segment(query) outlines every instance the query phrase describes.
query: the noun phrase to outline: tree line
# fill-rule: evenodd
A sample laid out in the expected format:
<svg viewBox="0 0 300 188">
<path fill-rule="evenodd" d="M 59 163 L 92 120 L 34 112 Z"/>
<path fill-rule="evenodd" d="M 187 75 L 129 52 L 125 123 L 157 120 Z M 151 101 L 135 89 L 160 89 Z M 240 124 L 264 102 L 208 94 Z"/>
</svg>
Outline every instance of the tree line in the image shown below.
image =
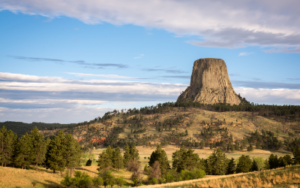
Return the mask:
<svg viewBox="0 0 300 188">
<path fill-rule="evenodd" d="M 41 165 L 52 170 L 53 170 L 54 174 L 57 171 L 63 172 L 67 167 L 71 173 L 75 166 L 79 166 L 81 151 L 79 144 L 70 134 L 65 135 L 61 130 L 56 137 L 55 135 L 52 139 L 49 138 L 45 139 L 42 133 L 41 134 L 36 126 L 28 133 L 26 133 L 19 138 L 12 130 L 7 130 L 4 125 L 0 130 L 0 162 L 2 166 L 11 166 L 15 167 L 28 168 L 32 165 L 36 166 Z"/>
</svg>

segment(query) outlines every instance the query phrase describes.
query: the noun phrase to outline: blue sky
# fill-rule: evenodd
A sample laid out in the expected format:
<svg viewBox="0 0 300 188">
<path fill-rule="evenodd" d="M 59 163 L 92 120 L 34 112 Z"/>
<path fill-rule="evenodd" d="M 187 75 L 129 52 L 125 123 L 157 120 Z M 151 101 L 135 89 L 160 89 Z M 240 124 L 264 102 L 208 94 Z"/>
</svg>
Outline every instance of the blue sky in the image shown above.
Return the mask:
<svg viewBox="0 0 300 188">
<path fill-rule="evenodd" d="M 198 1 L 192 0 L 184 1 L 170 0 L 162 1 L 150 0 L 146 2 L 137 0 L 126 1 L 114 0 L 109 1 L 95 0 L 80 1 L 76 0 L 46 0 L 42 2 L 31 0 L 0 0 L 0 121 L 49 122 L 69 123 L 89 120 L 102 115 L 109 110 L 155 105 L 160 102 L 175 101 L 180 93 L 189 85 L 193 63 L 196 59 L 209 57 L 222 59 L 226 62 L 229 75 L 235 91 L 255 103 L 300 105 L 300 14 L 297 9 L 300 5 L 300 1 L 240 1 L 234 0 L 224 1 Z"/>
</svg>

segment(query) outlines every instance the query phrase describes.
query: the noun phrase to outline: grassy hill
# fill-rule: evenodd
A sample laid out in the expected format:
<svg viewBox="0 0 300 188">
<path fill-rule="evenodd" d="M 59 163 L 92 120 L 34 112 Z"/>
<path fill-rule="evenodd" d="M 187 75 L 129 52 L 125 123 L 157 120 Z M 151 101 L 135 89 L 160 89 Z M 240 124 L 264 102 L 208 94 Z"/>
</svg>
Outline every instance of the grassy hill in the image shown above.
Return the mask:
<svg viewBox="0 0 300 188">
<path fill-rule="evenodd" d="M 257 141 L 254 132 L 257 131 L 261 135 L 263 131 L 267 131 L 265 135 L 270 135 L 271 139 L 276 140 L 278 145 L 269 146 L 262 149 L 277 150 L 278 148 L 287 149 L 284 145 L 284 140 L 291 139 L 299 137 L 300 118 L 296 115 L 284 116 L 273 115 L 268 111 L 251 111 L 247 110 L 231 111 L 221 111 L 214 109 L 194 107 L 167 107 L 152 113 L 148 113 L 144 111 L 131 110 L 126 112 L 117 112 L 119 111 L 110 112 L 101 118 L 96 118 L 92 121 L 78 124 L 68 128 L 64 128 L 64 132 L 72 134 L 83 146 L 90 147 L 99 147 L 103 142 L 98 141 L 105 139 L 105 145 L 118 146 L 122 147 L 128 144 L 134 144 L 138 146 L 145 146 L 150 147 L 158 144 L 179 146 L 183 145 L 194 148 L 204 148 L 200 146 L 209 147 L 227 147 L 227 143 L 233 143 L 238 142 L 241 146 L 245 140 L 244 146 L 248 146 L 251 139 L 254 145 Z M 57 133 L 60 129 L 55 130 L 46 130 L 42 131 L 47 137 Z"/>
</svg>

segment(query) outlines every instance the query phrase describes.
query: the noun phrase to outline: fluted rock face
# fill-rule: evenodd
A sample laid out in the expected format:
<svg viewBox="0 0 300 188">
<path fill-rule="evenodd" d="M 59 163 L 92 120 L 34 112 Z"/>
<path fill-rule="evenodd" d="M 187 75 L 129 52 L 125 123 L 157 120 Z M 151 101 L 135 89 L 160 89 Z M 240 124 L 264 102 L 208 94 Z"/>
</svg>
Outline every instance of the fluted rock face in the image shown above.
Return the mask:
<svg viewBox="0 0 300 188">
<path fill-rule="evenodd" d="M 193 73 L 192 73 L 190 86 L 178 97 L 177 102 L 188 102 L 190 101 L 203 103 L 207 104 L 222 103 L 227 103 L 232 105 L 234 104 L 238 105 L 242 102 L 235 92 L 233 88 L 228 75 L 227 68 L 225 63 L 222 59 L 206 58 L 204 59 L 199 59 L 194 62 Z"/>
</svg>

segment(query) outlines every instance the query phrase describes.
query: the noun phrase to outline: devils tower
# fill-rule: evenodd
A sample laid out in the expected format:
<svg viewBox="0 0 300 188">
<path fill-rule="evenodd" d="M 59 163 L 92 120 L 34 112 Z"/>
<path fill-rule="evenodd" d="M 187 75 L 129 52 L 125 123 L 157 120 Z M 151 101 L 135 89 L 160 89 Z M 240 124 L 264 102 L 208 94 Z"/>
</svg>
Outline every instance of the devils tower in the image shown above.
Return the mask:
<svg viewBox="0 0 300 188">
<path fill-rule="evenodd" d="M 230 81 L 227 70 L 227 67 L 225 63 L 222 59 L 208 58 L 203 59 L 199 59 L 194 62 L 193 70 L 191 78 L 190 86 L 178 97 L 177 102 L 198 102 L 207 104 L 224 103 L 233 105 L 237 105 L 241 103 L 240 99 L 235 92 Z"/>
</svg>

